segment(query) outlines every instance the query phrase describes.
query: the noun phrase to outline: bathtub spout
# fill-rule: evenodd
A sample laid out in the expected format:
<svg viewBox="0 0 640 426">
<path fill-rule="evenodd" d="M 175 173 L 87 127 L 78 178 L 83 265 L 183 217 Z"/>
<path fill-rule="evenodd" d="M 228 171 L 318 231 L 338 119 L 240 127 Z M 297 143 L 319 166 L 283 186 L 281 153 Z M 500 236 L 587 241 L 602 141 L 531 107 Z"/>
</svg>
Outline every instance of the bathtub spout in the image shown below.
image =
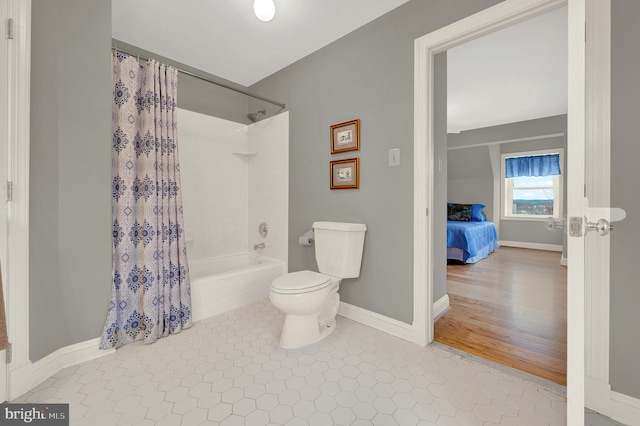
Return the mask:
<svg viewBox="0 0 640 426">
<path fill-rule="evenodd" d="M 257 243 L 256 245 L 255 243 L 253 247 L 254 251 L 260 249 L 264 249 L 266 245 L 264 244 L 266 243 Z"/>
</svg>

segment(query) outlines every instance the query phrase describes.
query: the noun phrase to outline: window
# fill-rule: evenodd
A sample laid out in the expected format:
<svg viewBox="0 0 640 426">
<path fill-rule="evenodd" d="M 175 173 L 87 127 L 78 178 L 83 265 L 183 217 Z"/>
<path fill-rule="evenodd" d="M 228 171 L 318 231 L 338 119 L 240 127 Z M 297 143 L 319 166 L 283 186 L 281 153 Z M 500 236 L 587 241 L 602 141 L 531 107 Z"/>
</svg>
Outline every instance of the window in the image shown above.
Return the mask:
<svg viewBox="0 0 640 426">
<path fill-rule="evenodd" d="M 563 179 L 561 173 L 563 161 L 563 149 L 519 153 L 502 154 L 502 176 L 504 177 L 502 186 L 503 202 L 502 219 L 510 219 L 543 220 L 549 217 L 560 219 L 562 215 L 562 187 Z M 514 177 L 506 177 L 510 175 Z"/>
</svg>

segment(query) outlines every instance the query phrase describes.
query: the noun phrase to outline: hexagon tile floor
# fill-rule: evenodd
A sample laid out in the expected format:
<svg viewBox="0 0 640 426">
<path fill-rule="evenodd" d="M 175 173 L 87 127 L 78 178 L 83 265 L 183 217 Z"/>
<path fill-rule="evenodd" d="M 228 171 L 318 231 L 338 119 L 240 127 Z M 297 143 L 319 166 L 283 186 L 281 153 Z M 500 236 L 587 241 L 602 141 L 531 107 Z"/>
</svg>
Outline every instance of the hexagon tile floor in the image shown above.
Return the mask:
<svg viewBox="0 0 640 426">
<path fill-rule="evenodd" d="M 14 402 L 61 402 L 70 404 L 70 425 L 185 425 L 245 425 L 250 426 L 273 425 L 401 425 L 565 425 L 565 396 L 550 387 L 512 375 L 488 365 L 433 346 L 424 348 L 339 316 L 335 332 L 315 345 L 295 350 L 282 350 L 277 343 L 283 315 L 267 300 L 195 323 L 192 328 L 150 344 L 134 343 L 121 348 L 114 354 L 62 370 Z"/>
</svg>

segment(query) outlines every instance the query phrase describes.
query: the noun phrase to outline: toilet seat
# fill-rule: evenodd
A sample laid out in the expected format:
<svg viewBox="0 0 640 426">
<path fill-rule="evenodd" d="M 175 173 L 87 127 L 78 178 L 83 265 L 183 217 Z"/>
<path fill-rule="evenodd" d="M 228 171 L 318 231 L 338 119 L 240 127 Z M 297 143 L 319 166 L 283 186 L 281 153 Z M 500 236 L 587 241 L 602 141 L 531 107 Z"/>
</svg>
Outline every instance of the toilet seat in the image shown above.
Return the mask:
<svg viewBox="0 0 640 426">
<path fill-rule="evenodd" d="M 280 294 L 299 294 L 317 291 L 328 287 L 332 282 L 332 277 L 312 271 L 305 270 L 286 274 L 277 278 L 272 282 L 271 289 L 272 292 Z"/>
</svg>

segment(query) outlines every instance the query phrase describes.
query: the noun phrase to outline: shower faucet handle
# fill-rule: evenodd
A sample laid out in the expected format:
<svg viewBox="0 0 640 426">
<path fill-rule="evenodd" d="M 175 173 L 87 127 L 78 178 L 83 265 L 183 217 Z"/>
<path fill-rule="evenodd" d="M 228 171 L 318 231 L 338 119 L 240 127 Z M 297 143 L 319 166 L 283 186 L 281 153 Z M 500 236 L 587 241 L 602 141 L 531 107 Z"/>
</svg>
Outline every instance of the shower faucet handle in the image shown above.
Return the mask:
<svg viewBox="0 0 640 426">
<path fill-rule="evenodd" d="M 254 252 L 255 251 L 259 249 L 263 249 L 267 246 L 266 245 L 265 243 L 257 243 L 253 245 Z"/>
</svg>

